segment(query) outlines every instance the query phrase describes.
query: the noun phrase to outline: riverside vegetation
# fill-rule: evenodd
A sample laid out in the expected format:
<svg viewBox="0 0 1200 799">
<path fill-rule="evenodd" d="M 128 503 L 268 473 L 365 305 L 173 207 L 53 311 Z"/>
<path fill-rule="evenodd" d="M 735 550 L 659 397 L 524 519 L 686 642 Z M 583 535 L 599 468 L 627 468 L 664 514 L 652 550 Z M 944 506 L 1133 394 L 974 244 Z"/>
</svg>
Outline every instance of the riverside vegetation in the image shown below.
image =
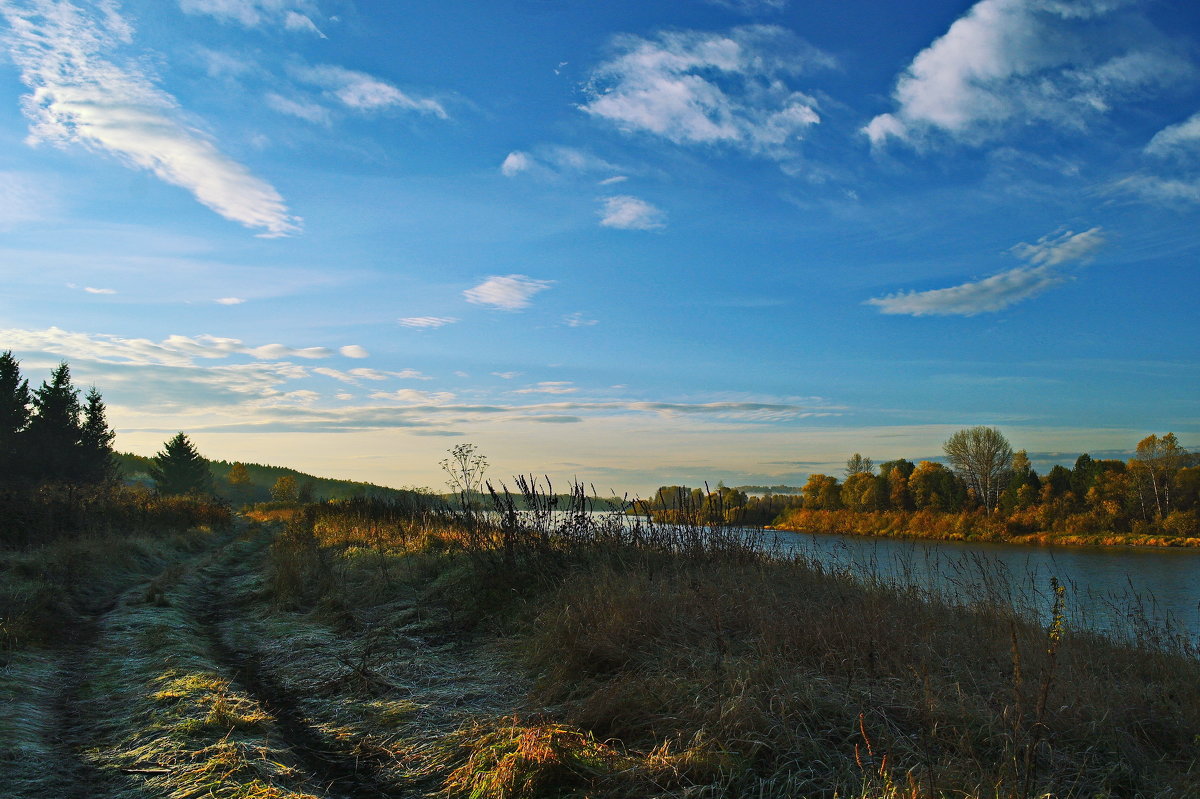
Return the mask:
<svg viewBox="0 0 1200 799">
<path fill-rule="evenodd" d="M 516 478 L 515 494 L 482 482 L 482 466 L 468 445 L 449 460 L 458 502 L 452 505 L 421 495 L 312 502 L 276 501 L 236 515 L 202 495 L 185 499 L 213 516 L 131 531 L 87 525 L 46 539 L 9 538 L 0 552 L 0 784 L 14 797 L 200 797 L 276 799 L 389 796 L 516 797 L 838 797 L 865 799 L 1189 796 L 1200 794 L 1200 655 L 1193 640 L 1145 619 L 1131 619 L 1130 635 L 1110 639 L 1067 624 L 1071 591 L 1052 581 L 1037 607 L 1022 605 L 998 574 L 955 599 L 771 552 L 759 532 L 727 524 L 711 513 L 670 519 L 597 512 L 582 488 L 556 495 L 533 478 Z M 194 447 L 177 436 L 155 465 L 193 462 Z M 481 486 L 493 500 L 485 513 L 473 499 Z"/>
</svg>

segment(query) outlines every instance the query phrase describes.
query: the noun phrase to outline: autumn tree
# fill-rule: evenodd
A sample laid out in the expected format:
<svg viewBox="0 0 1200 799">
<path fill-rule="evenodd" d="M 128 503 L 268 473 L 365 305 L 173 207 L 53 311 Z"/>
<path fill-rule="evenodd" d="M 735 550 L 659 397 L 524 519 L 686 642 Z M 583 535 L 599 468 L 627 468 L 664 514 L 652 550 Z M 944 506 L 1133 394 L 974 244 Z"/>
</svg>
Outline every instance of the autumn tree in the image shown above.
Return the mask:
<svg viewBox="0 0 1200 799">
<path fill-rule="evenodd" d="M 298 496 L 298 483 L 295 477 L 291 475 L 284 475 L 279 477 L 271 488 L 270 493 L 273 501 L 280 502 L 295 502 Z"/>
<path fill-rule="evenodd" d="M 801 490 L 804 508 L 818 510 L 835 510 L 841 508 L 840 485 L 835 477 L 817 473 L 811 475 Z"/>
<path fill-rule="evenodd" d="M 878 510 L 877 487 L 879 479 L 869 472 L 859 472 L 849 475 L 842 486 L 840 496 L 842 505 L 852 511 L 864 512 Z"/>
<path fill-rule="evenodd" d="M 1008 440 L 995 428 L 979 426 L 956 431 L 943 445 L 943 449 L 953 469 L 964 481 L 989 513 L 996 508 L 998 497 L 1012 464 L 1013 452 Z"/>
<path fill-rule="evenodd" d="M 1188 465 L 1189 451 L 1179 446 L 1175 433 L 1168 433 L 1161 437 L 1150 435 L 1137 444 L 1135 458 L 1131 463 L 1140 487 L 1153 497 L 1153 506 L 1156 518 L 1162 519 L 1172 511 L 1171 494 L 1171 486 L 1176 474 Z"/>
<path fill-rule="evenodd" d="M 248 468 L 241 462 L 234 462 L 225 478 L 234 502 L 243 503 L 249 501 L 252 489 L 252 483 Z"/>
<path fill-rule="evenodd" d="M 920 461 L 908 479 L 908 489 L 916 509 L 941 511 L 958 509 L 961 489 L 954 474 L 939 463 L 928 461 Z"/>
<path fill-rule="evenodd" d="M 844 473 L 847 478 L 851 477 L 858 474 L 870 474 L 873 470 L 873 462 L 869 457 L 865 457 L 856 452 L 848 459 Z"/>
<path fill-rule="evenodd" d="M 149 472 L 160 495 L 211 494 L 213 489 L 211 472 L 207 461 L 200 455 L 191 441 L 184 433 L 181 432 L 165 443 L 163 450 L 156 454 Z"/>
</svg>

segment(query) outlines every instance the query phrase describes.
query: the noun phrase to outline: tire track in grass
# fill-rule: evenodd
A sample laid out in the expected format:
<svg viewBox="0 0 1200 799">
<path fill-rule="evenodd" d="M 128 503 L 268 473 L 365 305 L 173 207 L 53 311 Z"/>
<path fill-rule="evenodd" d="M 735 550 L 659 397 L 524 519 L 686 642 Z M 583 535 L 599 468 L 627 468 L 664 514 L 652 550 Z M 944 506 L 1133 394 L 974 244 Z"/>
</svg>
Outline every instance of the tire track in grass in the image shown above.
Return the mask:
<svg viewBox="0 0 1200 799">
<path fill-rule="evenodd" d="M 51 702 L 52 725 L 51 736 L 56 753 L 61 759 L 56 765 L 61 788 L 60 799 L 100 799 L 107 796 L 127 795 L 132 786 L 128 780 L 103 770 L 84 754 L 93 743 L 94 736 L 90 726 L 93 716 L 87 712 L 91 703 L 87 696 L 89 688 L 90 662 L 107 616 L 117 607 L 115 597 L 107 606 L 84 618 L 70 629 L 55 678 L 58 687 Z"/>
<path fill-rule="evenodd" d="M 347 799 L 388 798 L 406 795 L 405 791 L 388 783 L 384 777 L 386 766 L 380 759 L 359 753 L 349 754 L 341 750 L 307 719 L 296 696 L 264 669 L 258 655 L 233 648 L 222 633 L 226 625 L 238 623 L 231 613 L 228 601 L 230 582 L 236 577 L 232 558 L 206 568 L 206 579 L 199 581 L 200 588 L 190 605 L 194 617 L 205 634 L 214 657 L 231 676 L 235 684 L 258 702 L 275 720 L 281 735 L 315 784 L 323 786 L 330 797 L 343 797 Z M 242 565 L 258 560 L 262 548 L 256 547 L 235 562 Z"/>
</svg>

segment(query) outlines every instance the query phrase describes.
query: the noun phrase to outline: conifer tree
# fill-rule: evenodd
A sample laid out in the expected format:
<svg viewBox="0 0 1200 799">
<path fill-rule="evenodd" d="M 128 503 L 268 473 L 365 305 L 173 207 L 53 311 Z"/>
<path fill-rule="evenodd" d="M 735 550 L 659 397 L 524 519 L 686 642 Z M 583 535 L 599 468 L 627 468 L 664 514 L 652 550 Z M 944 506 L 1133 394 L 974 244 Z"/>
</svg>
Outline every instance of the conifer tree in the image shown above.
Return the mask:
<svg viewBox="0 0 1200 799">
<path fill-rule="evenodd" d="M 20 376 L 19 363 L 9 350 L 0 355 L 0 484 L 8 484 L 28 472 L 29 467 L 23 449 L 23 438 L 30 416 L 31 397 L 27 381 Z"/>
<path fill-rule="evenodd" d="M 107 483 L 116 480 L 117 471 L 112 444 L 116 434 L 108 427 L 105 406 L 99 393 L 94 386 L 86 396 L 86 403 L 80 439 L 80 480 L 89 483 Z"/>
<path fill-rule="evenodd" d="M 160 495 L 210 494 L 213 490 L 212 478 L 208 463 L 198 452 L 185 434 L 181 432 L 165 443 L 163 451 L 156 454 L 150 474 Z"/>
<path fill-rule="evenodd" d="M 53 371 L 49 382 L 45 382 L 33 392 L 32 401 L 34 412 L 28 424 L 26 436 L 32 475 L 35 480 L 72 481 L 80 477 L 79 451 L 82 433 L 78 392 L 71 383 L 69 364 L 63 362 Z"/>
</svg>

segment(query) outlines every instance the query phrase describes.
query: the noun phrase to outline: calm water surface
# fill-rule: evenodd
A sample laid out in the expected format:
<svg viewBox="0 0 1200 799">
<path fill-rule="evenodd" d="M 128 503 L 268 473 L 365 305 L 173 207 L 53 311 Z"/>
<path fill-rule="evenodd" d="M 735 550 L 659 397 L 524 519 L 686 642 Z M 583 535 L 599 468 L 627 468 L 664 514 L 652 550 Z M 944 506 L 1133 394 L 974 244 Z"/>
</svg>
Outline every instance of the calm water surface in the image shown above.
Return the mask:
<svg viewBox="0 0 1200 799">
<path fill-rule="evenodd" d="M 1176 632 L 1200 643 L 1200 550 L 1159 548 L 1046 547 L 805 534 L 780 531 L 760 531 L 785 554 L 802 554 L 830 568 L 847 570 L 865 578 L 918 587 L 962 599 L 982 599 L 999 594 L 1044 617 L 1051 606 L 1050 577 L 1055 577 L 1067 587 L 1067 615 L 1072 623 L 1098 629 L 1120 637 L 1146 636 L 1155 633 L 1138 620 L 1148 618 L 1159 625 L 1166 623 Z"/>
</svg>

